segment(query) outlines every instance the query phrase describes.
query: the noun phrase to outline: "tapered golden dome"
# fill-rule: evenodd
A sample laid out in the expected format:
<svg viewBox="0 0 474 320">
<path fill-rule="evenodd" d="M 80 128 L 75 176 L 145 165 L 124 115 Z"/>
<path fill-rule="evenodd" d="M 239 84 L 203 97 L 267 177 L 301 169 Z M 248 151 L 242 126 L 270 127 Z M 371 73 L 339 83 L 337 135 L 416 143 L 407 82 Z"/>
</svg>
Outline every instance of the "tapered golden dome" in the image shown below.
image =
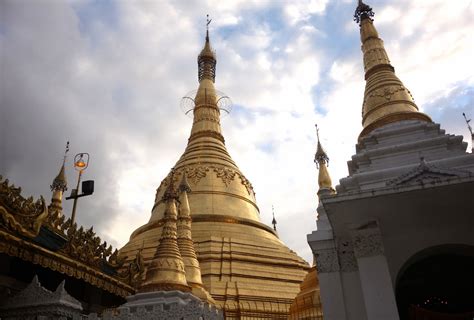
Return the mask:
<svg viewBox="0 0 474 320">
<path fill-rule="evenodd" d="M 354 16 L 356 21 L 360 24 L 360 35 L 361 39 L 366 83 L 362 112 L 362 121 L 363 129 L 360 134 L 359 139 L 375 129 L 390 123 L 405 120 L 419 120 L 431 122 L 430 117 L 423 113 L 419 112 L 417 107 L 410 92 L 395 74 L 394 68 L 391 64 L 383 43 L 373 23 L 373 18 L 374 14 L 371 8 L 360 0 Z"/>
<path fill-rule="evenodd" d="M 290 308 L 290 313 L 289 320 L 323 320 L 323 314 L 322 307 L 320 299 L 320 292 L 319 281 L 317 272 L 315 264 L 313 265 L 300 286 L 301 290 L 295 299 L 293 303 Z"/>
<path fill-rule="evenodd" d="M 131 259 L 142 246 L 145 265 L 150 262 L 158 245 L 163 224 L 166 204 L 162 199 L 165 191 L 171 182 L 177 186 L 184 174 L 192 190 L 187 196 L 192 220 L 192 238 L 200 266 L 203 285 L 219 305 L 225 309 L 226 316 L 259 317 L 270 314 L 276 317 L 286 317 L 290 306 L 308 269 L 307 263 L 284 245 L 273 229 L 260 221 L 259 210 L 252 185 L 239 169 L 227 151 L 220 124 L 220 113 L 216 91 L 214 86 L 216 59 L 207 34 L 204 48 L 198 58 L 199 76 L 199 87 L 194 99 L 193 122 L 187 146 L 183 154 L 174 166 L 174 175 L 168 174 L 157 189 L 155 201 L 149 222 L 133 232 L 128 243 L 121 249 L 120 254 Z"/>
</svg>

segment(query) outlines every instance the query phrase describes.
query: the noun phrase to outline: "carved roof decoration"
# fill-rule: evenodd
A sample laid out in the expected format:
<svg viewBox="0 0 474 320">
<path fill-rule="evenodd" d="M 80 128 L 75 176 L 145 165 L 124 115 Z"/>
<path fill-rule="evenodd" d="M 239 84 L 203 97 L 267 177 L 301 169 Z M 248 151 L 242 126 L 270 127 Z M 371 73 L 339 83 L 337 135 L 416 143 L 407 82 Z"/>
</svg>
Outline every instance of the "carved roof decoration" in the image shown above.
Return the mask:
<svg viewBox="0 0 474 320">
<path fill-rule="evenodd" d="M 183 179 L 183 175 L 186 174 L 186 181 L 189 187 L 189 181 L 192 186 L 198 185 L 202 178 L 206 177 L 208 173 L 211 169 L 222 182 L 227 189 L 237 176 L 239 178 L 241 183 L 246 189 L 249 195 L 256 196 L 252 185 L 248 179 L 243 174 L 236 170 L 231 169 L 225 166 L 202 164 L 203 165 L 188 166 L 174 170 L 174 173 L 170 172 L 166 178 L 161 183 L 156 192 L 156 202 L 163 202 L 166 200 L 162 198 L 158 198 L 158 196 L 164 188 L 165 192 L 169 186 L 169 182 L 172 181 L 174 186 L 180 187 L 180 179 Z"/>
<path fill-rule="evenodd" d="M 32 197 L 25 199 L 21 194 L 21 188 L 10 185 L 8 180 L 0 176 L 0 252 L 59 272 L 70 275 L 120 296 L 126 296 L 133 293 L 137 280 L 144 271 L 140 250 L 137 256 L 127 268 L 122 268 L 127 257 L 119 257 L 117 250 L 113 251 L 112 246 L 103 241 L 97 236 L 92 227 L 88 229 L 81 227 L 62 216 L 58 217 L 53 211 L 48 210 L 43 197 L 35 202 Z"/>
<path fill-rule="evenodd" d="M 433 164 L 428 163 L 421 157 L 420 163 L 417 167 L 391 180 L 386 183 L 387 186 L 395 186 L 427 184 L 430 183 L 432 184 L 447 180 L 454 177 L 460 178 L 463 177 L 467 177 L 473 175 L 467 171 L 439 168 Z"/>
<path fill-rule="evenodd" d="M 19 293 L 7 299 L 7 301 L 3 304 L 8 307 L 8 309 L 28 307 L 33 307 L 57 305 L 64 306 L 82 311 L 82 306 L 80 302 L 68 294 L 65 288 L 65 281 L 62 281 L 54 292 L 48 290 L 41 286 L 41 285 L 36 274 L 29 285 Z"/>
<path fill-rule="evenodd" d="M 35 237 L 39 232 L 40 227 L 42 223 L 48 216 L 48 208 L 47 208 L 43 197 L 36 201 L 35 202 L 31 196 L 27 199 L 21 196 L 21 188 L 10 185 L 8 179 L 3 180 L 3 176 L 0 176 L 0 228 L 6 228 L 27 237 Z"/>
</svg>

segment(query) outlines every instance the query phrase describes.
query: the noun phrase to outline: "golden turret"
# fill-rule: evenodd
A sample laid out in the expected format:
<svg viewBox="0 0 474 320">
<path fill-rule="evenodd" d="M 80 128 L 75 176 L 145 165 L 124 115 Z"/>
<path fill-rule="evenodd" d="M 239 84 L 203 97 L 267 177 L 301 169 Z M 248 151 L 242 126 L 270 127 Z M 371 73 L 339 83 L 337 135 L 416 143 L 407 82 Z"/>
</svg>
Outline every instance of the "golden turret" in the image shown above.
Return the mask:
<svg viewBox="0 0 474 320">
<path fill-rule="evenodd" d="M 172 170 L 171 181 L 163 196 L 163 200 L 166 204 L 166 209 L 164 215 L 164 224 L 160 239 L 160 242 L 152 260 L 147 270 L 145 280 L 140 289 L 141 292 L 156 291 L 169 291 L 171 290 L 188 291 L 192 290 L 187 283 L 184 265 L 177 242 L 177 220 L 176 193 L 173 184 L 173 172 Z"/>
<path fill-rule="evenodd" d="M 410 92 L 395 74 L 394 69 L 390 62 L 382 40 L 379 36 L 372 19 L 374 14 L 371 8 L 360 0 L 354 15 L 354 19 L 360 26 L 360 32 L 362 47 L 366 84 L 362 112 L 362 121 L 363 129 L 360 134 L 359 139 L 375 129 L 390 123 L 405 120 L 419 120 L 431 122 L 430 117 L 423 113 L 419 112 L 417 107 Z"/>
<path fill-rule="evenodd" d="M 214 300 L 203 286 L 200 267 L 196 254 L 192 238 L 190 209 L 187 195 L 191 190 L 185 174 L 183 174 L 179 187 L 179 205 L 177 225 L 177 243 L 182 259 L 184 263 L 187 283 L 191 286 L 193 294 L 203 300 L 212 304 L 216 304 Z"/>
<path fill-rule="evenodd" d="M 329 160 L 329 158 L 323 148 L 320 141 L 319 134 L 319 130 L 316 124 L 317 141 L 318 139 L 317 145 L 317 149 L 314 161 L 319 170 L 318 177 L 318 184 L 319 186 L 318 195 L 322 193 L 328 193 L 333 194 L 335 191 L 332 186 L 332 181 L 329 173 L 327 167 Z"/>
<path fill-rule="evenodd" d="M 290 308 L 289 320 L 300 320 L 304 319 L 313 320 L 322 320 L 323 316 L 322 305 L 320 299 L 320 288 L 316 265 L 314 264 L 315 259 L 313 257 L 313 264 L 300 286 L 300 292 L 295 299 Z"/>
<path fill-rule="evenodd" d="M 63 194 L 67 189 L 67 182 L 65 172 L 65 164 L 67 156 L 69 149 L 69 141 L 67 141 L 65 153 L 63 159 L 62 165 L 58 174 L 55 178 L 50 186 L 52 193 L 52 197 L 50 209 L 50 214 L 57 218 L 61 217 L 63 214 L 62 209 L 62 198 Z"/>
<path fill-rule="evenodd" d="M 206 32 L 205 44 L 198 58 L 198 71 L 199 87 L 194 99 L 193 113 L 194 117 L 188 144 L 183 154 L 174 166 L 175 170 L 172 178 L 170 172 L 157 189 L 150 220 L 131 234 L 130 240 L 120 251 L 120 255 L 130 260 L 145 243 L 142 252 L 145 265 L 150 265 L 154 259 L 154 254 L 162 232 L 166 225 L 165 212 L 168 205 L 163 196 L 170 183 L 178 183 L 185 175 L 192 189 L 191 193 L 186 193 L 192 219 L 192 238 L 200 267 L 202 283 L 215 300 L 218 305 L 224 308 L 226 315 L 264 315 L 272 309 L 275 315 L 286 316 L 290 305 L 299 290 L 299 285 L 306 274 L 308 267 L 307 263 L 284 245 L 273 229 L 260 221 L 260 216 L 253 187 L 234 162 L 227 151 L 220 123 L 219 96 L 214 86 L 216 65 L 216 56 L 211 46 L 208 32 Z M 193 276 L 188 284 L 199 283 Z"/>
</svg>

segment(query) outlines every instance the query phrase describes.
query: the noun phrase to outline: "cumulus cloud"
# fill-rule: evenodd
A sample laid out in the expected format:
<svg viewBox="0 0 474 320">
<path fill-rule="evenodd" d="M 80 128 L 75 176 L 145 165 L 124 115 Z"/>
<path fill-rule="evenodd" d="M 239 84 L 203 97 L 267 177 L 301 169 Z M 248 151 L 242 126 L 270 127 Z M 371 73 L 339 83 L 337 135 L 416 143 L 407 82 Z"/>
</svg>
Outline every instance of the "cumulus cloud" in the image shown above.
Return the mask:
<svg viewBox="0 0 474 320">
<path fill-rule="evenodd" d="M 329 169 L 335 183 L 347 174 L 346 162 L 355 151 L 354 146 L 361 127 L 360 116 L 364 83 L 358 29 L 352 18 L 354 3 L 347 1 L 330 2 L 323 0 L 286 3 L 266 1 L 180 1 L 60 2 L 3 1 L 0 5 L 0 50 L 2 68 L 0 90 L 0 173 L 22 187 L 25 195 L 50 197 L 49 185 L 59 169 L 66 140 L 71 140 L 71 156 L 78 152 L 90 152 L 92 162 L 84 177 L 96 180 L 96 193 L 79 201 L 78 222 L 87 226 L 94 225 L 99 235 L 118 246 L 124 245 L 132 230 L 148 221 L 156 188 L 184 150 L 191 125 L 191 120 L 180 112 L 179 98 L 197 87 L 196 57 L 203 43 L 206 12 L 211 14 L 211 40 L 218 57 L 216 87 L 230 96 L 235 104 L 233 113 L 221 122 L 229 151 L 255 188 L 263 222 L 271 223 L 271 205 L 275 206 L 279 234 L 288 246 L 311 262 L 311 255 L 305 236 L 315 228 L 317 175 L 313 160 L 316 142 L 314 123 L 318 122 L 323 144 L 331 159 Z M 464 121 L 453 114 L 472 113 L 472 87 L 473 26 L 470 21 L 473 11 L 472 1 L 460 1 L 454 6 L 444 1 L 406 2 L 377 2 L 375 21 L 398 75 L 413 94 L 419 106 L 450 132 L 467 135 Z M 68 175 L 70 189 L 75 183 L 76 175 L 69 162 Z M 70 213 L 71 204 L 66 201 L 65 212 Z"/>
</svg>

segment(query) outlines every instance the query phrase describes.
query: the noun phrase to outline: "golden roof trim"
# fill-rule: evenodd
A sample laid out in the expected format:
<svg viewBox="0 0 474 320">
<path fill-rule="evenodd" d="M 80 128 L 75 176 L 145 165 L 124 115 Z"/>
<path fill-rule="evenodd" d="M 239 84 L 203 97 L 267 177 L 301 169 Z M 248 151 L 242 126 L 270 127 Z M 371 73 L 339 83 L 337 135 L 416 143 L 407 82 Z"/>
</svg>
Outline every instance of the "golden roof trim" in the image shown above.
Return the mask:
<svg viewBox="0 0 474 320">
<path fill-rule="evenodd" d="M 101 274 L 115 279 L 126 285 L 127 280 L 131 281 L 134 277 L 130 275 L 131 269 L 114 276 L 104 273 L 101 269 L 107 266 L 116 272 L 126 260 L 118 258 L 118 251 L 112 252 L 112 247 L 100 239 L 91 228 L 86 231 L 82 226 L 78 229 L 76 224 L 72 224 L 70 219 L 65 220 L 64 216 L 59 217 L 54 214 L 54 210 L 49 210 L 43 198 L 34 202 L 32 197 L 26 199 L 22 197 L 20 188 L 9 185 L 9 181 L 0 177 L 0 230 L 5 240 L 13 240 L 19 237 L 27 237 L 20 242 L 26 245 L 37 247 L 59 259 L 81 263 L 96 270 L 97 274 Z M 36 238 L 43 234 L 42 227 L 47 229 L 63 241 L 55 252 L 41 246 Z"/>
<path fill-rule="evenodd" d="M 33 263 L 52 270 L 84 281 L 114 294 L 125 297 L 135 292 L 133 287 L 115 278 L 93 268 L 82 262 L 76 260 L 64 255 L 53 252 L 29 241 L 26 241 L 16 236 L 0 230 L 0 252 L 20 259 L 24 261 Z"/>
</svg>

